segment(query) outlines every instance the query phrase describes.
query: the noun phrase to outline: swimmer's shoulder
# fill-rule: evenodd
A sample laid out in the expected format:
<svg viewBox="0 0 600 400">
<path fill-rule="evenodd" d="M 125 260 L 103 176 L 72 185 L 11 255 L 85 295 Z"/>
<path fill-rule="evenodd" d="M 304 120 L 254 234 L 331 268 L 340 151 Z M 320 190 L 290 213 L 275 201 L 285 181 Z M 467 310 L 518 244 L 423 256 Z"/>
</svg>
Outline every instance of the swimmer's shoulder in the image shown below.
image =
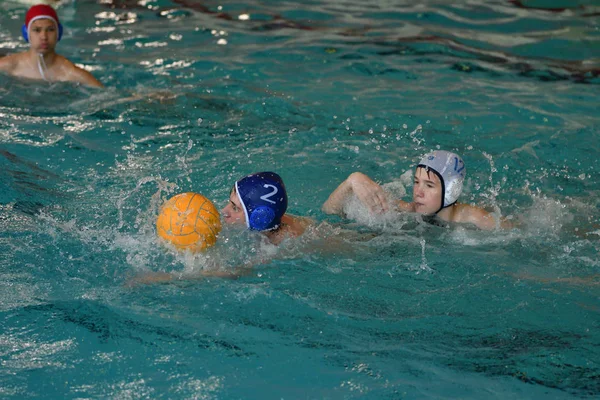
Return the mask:
<svg viewBox="0 0 600 400">
<path fill-rule="evenodd" d="M 65 71 L 65 80 L 78 82 L 88 86 L 102 88 L 105 86 L 99 81 L 89 72 L 84 69 L 79 67 L 69 60 L 63 56 L 57 54 L 58 60 L 61 64 L 61 68 Z"/>
<path fill-rule="evenodd" d="M 452 207 L 452 211 L 450 221 L 458 223 L 472 223 L 478 225 L 479 221 L 487 217 L 489 213 L 483 209 L 470 204 L 462 203 L 455 203 Z"/>
<path fill-rule="evenodd" d="M 456 203 L 454 206 L 454 210 L 451 221 L 459 223 L 469 223 L 474 225 L 481 229 L 487 230 L 491 230 L 499 228 L 509 229 L 513 226 L 503 219 L 497 220 L 498 217 L 487 211 L 482 208 L 473 205 L 461 203 Z"/>
<path fill-rule="evenodd" d="M 18 70 L 20 64 L 22 60 L 24 53 L 16 53 L 8 55 L 0 58 L 0 70 L 6 73 L 11 74 L 15 74 Z"/>
<path fill-rule="evenodd" d="M 302 235 L 306 229 L 310 226 L 314 224 L 314 222 L 312 219 L 305 217 L 297 216 L 289 214 L 285 214 L 282 218 L 282 222 L 285 224 L 286 228 L 287 234 L 292 237 L 296 237 Z"/>
</svg>

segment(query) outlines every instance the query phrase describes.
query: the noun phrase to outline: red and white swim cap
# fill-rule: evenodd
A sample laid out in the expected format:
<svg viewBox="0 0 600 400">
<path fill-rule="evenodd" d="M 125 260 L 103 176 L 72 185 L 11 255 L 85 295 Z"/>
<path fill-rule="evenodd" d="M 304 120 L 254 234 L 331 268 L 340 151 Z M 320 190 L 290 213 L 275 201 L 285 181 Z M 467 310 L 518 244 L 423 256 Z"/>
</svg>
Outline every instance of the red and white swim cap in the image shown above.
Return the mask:
<svg viewBox="0 0 600 400">
<path fill-rule="evenodd" d="M 31 7 L 27 12 L 25 18 L 25 24 L 27 27 L 27 31 L 29 31 L 32 22 L 39 19 L 44 19 L 44 18 L 53 20 L 58 27 L 59 23 L 59 19 L 57 14 L 55 10 L 51 6 L 44 4 L 39 4 Z"/>
<path fill-rule="evenodd" d="M 62 27 L 59 20 L 58 16 L 56 12 L 51 6 L 44 4 L 38 4 L 31 7 L 27 12 L 25 18 L 25 22 L 23 26 L 23 35 L 27 41 L 29 36 L 31 25 L 34 21 L 41 19 L 48 19 L 52 20 L 55 24 L 58 30 L 58 40 L 60 40 L 62 33 Z"/>
</svg>

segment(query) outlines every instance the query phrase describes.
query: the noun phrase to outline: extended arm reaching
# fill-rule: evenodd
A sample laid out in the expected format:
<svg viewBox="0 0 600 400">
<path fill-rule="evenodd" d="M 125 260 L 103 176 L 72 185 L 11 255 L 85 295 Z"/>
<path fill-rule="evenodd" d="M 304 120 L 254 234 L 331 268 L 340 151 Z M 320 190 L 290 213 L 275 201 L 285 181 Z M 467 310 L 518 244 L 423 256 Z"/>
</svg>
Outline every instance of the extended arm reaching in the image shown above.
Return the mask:
<svg viewBox="0 0 600 400">
<path fill-rule="evenodd" d="M 344 215 L 343 207 L 349 197 L 353 194 L 358 198 L 360 202 L 368 208 L 372 212 L 379 213 L 389 211 L 389 204 L 385 193 L 382 187 L 371 179 L 366 175 L 359 172 L 354 172 L 334 190 L 322 207 L 322 211 L 327 214 Z"/>
<path fill-rule="evenodd" d="M 163 272 L 149 272 L 138 275 L 128 280 L 125 286 L 134 287 L 143 284 L 156 284 L 167 283 L 179 280 L 191 281 L 194 280 L 199 280 L 212 277 L 230 279 L 237 279 L 243 276 L 250 274 L 252 268 L 246 267 L 242 267 L 233 271 L 213 270 L 204 270 L 197 273 L 184 275 L 180 274 Z"/>
</svg>

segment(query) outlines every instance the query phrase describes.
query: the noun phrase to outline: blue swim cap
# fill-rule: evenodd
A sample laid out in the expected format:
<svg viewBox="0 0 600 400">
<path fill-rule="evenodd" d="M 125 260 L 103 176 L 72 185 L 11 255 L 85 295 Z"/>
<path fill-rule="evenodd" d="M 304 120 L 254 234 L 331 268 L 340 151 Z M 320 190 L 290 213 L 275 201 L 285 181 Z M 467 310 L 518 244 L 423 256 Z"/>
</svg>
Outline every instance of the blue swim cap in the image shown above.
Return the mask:
<svg viewBox="0 0 600 400">
<path fill-rule="evenodd" d="M 285 214 L 287 207 L 287 196 L 285 187 L 282 179 L 278 174 L 271 172 L 260 172 L 244 177 L 235 183 L 235 188 L 246 217 L 247 227 L 252 230 L 263 231 L 275 229 L 281 224 L 281 218 Z"/>
<path fill-rule="evenodd" d="M 454 153 L 442 150 L 438 150 L 427 154 L 422 158 L 417 168 L 422 167 L 427 170 L 432 171 L 437 175 L 441 182 L 442 188 L 442 204 L 438 212 L 443 208 L 447 207 L 455 203 L 462 191 L 463 183 L 466 173 L 466 168 L 464 162 L 461 157 Z"/>
</svg>

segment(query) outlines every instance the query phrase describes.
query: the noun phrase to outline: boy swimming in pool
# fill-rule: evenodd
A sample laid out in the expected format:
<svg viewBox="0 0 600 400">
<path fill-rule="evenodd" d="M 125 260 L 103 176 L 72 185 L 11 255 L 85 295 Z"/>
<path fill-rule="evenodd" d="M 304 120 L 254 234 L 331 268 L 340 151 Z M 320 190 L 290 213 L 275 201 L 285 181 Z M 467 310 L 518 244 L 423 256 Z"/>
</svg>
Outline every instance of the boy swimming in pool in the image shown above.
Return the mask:
<svg viewBox="0 0 600 400">
<path fill-rule="evenodd" d="M 287 238 L 295 238 L 301 236 L 312 222 L 310 219 L 286 214 L 288 201 L 286 189 L 282 179 L 279 175 L 273 172 L 261 172 L 248 175 L 235 182 L 230 192 L 228 203 L 221 211 L 221 217 L 226 224 L 244 226 L 250 230 L 259 232 L 267 238 L 270 243 L 278 245 Z M 233 270 L 202 270 L 193 276 L 187 276 L 186 279 L 196 279 L 206 277 L 238 278 L 249 273 L 254 265 L 269 261 L 269 258 L 263 258 Z M 180 278 L 174 274 L 162 272 L 151 272 L 134 278 L 131 282 L 132 284 L 169 282 Z"/>
<path fill-rule="evenodd" d="M 354 194 L 362 204 L 369 208 L 370 212 L 379 213 L 387 212 L 392 208 L 398 211 L 411 212 L 436 217 L 443 221 L 458 223 L 470 223 L 481 229 L 511 228 L 512 224 L 478 207 L 456 202 L 461 193 L 466 172 L 465 164 L 457 154 L 446 151 L 435 151 L 425 155 L 417 166 L 414 177 L 413 192 L 413 201 L 409 203 L 401 200 L 392 207 L 382 187 L 367 176 L 359 172 L 352 173 L 329 197 L 322 207 L 323 213 L 344 215 L 344 206 L 350 196 Z"/>
<path fill-rule="evenodd" d="M 287 194 L 283 181 L 280 176 L 272 172 L 258 172 L 244 177 L 236 182 L 231 190 L 228 204 L 221 211 L 222 217 L 227 224 L 238 224 L 245 225 L 248 229 L 261 232 L 272 244 L 278 244 L 286 238 L 292 238 L 302 235 L 310 223 L 309 219 L 286 214 L 287 206 Z"/>
<path fill-rule="evenodd" d="M 0 70 L 6 73 L 16 77 L 52 82 L 61 81 L 77 82 L 92 87 L 104 87 L 101 83 L 87 71 L 78 67 L 64 57 L 55 52 L 55 46 L 62 36 L 63 29 L 56 12 L 51 6 L 43 4 L 33 5 L 27 12 L 22 30 L 22 34 L 25 40 L 31 45 L 28 51 L 10 55 L 0 58 Z"/>
</svg>

